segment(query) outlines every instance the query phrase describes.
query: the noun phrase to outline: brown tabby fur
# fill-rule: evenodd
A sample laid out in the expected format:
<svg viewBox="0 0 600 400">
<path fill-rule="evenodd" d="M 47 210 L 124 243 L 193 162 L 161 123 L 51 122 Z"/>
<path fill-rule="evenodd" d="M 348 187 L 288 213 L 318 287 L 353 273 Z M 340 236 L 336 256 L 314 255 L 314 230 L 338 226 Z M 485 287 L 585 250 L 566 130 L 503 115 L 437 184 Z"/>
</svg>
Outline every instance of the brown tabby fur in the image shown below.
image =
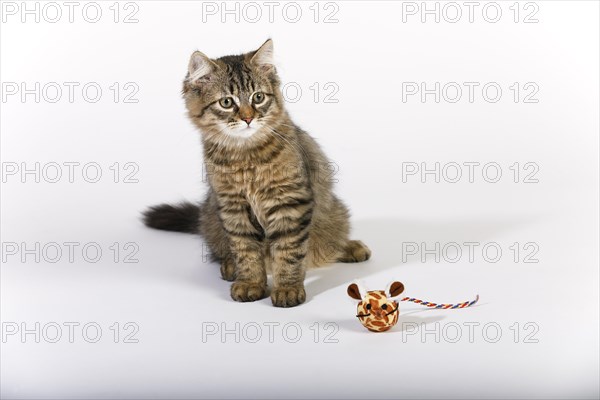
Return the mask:
<svg viewBox="0 0 600 400">
<path fill-rule="evenodd" d="M 183 90 L 183 94 L 190 119 L 201 132 L 209 189 L 205 200 L 199 207 L 188 203 L 176 206 L 162 205 L 150 208 L 145 215 L 145 223 L 153 228 L 201 233 L 221 267 L 222 278 L 232 282 L 231 297 L 238 301 L 255 301 L 267 294 L 267 270 L 271 270 L 273 277 L 272 301 L 275 306 L 288 307 L 297 305 L 305 301 L 304 277 L 306 268 L 336 262 L 358 262 L 367 260 L 372 253 L 362 242 L 349 239 L 349 216 L 347 208 L 333 193 L 329 171 L 331 165 L 313 138 L 294 124 L 285 110 L 278 77 L 272 62 L 272 43 L 269 39 L 259 50 L 241 55 L 210 59 L 199 52 L 193 53 Z M 235 130 L 247 127 L 243 120 L 250 118 L 255 122 L 255 131 L 248 137 L 238 137 Z M 234 107 L 227 111 L 218 102 L 225 97 L 237 99 Z M 266 98 L 261 104 L 254 104 L 252 95 L 257 92 L 264 93 Z"/>
</svg>

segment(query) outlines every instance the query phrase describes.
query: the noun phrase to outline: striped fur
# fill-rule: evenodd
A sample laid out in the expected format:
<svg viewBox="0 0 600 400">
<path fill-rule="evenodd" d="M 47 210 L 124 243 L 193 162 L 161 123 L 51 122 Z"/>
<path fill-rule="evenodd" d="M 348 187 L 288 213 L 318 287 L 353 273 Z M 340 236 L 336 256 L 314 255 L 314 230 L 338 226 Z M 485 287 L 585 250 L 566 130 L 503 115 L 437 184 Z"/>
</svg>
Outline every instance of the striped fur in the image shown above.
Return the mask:
<svg viewBox="0 0 600 400">
<path fill-rule="evenodd" d="M 203 235 L 214 256 L 221 264 L 221 277 L 232 282 L 231 297 L 238 301 L 255 301 L 267 294 L 267 270 L 273 273 L 272 301 L 275 306 L 286 307 L 297 305 L 305 301 L 304 277 L 306 268 L 334 262 L 358 262 L 367 260 L 372 253 L 362 242 L 349 239 L 349 214 L 347 208 L 333 193 L 330 175 L 330 163 L 313 138 L 294 124 L 285 110 L 278 77 L 272 62 L 273 44 L 269 39 L 259 50 L 247 54 L 210 59 L 198 52 L 193 55 L 183 89 L 183 93 L 190 119 L 201 132 L 209 189 L 205 199 L 198 207 L 198 232 Z M 184 231 L 195 224 L 182 223 L 168 224 L 162 210 L 178 217 L 183 213 L 174 213 L 172 207 L 159 206 L 145 212 L 147 226 L 163 229 L 182 226 Z M 254 102 L 256 93 L 265 94 L 262 102 Z M 225 98 L 231 99 L 232 108 L 223 107 Z"/>
</svg>

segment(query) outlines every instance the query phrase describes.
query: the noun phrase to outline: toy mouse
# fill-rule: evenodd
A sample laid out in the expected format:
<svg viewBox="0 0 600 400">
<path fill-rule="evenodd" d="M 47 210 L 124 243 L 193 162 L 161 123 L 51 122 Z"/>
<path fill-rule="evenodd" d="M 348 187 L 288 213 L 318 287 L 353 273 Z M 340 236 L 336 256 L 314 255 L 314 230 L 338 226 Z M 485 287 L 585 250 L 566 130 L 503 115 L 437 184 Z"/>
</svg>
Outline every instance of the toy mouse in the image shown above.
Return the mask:
<svg viewBox="0 0 600 400">
<path fill-rule="evenodd" d="M 359 282 L 354 282 L 348 286 L 347 292 L 350 297 L 359 301 L 357 308 L 357 316 L 362 324 L 369 330 L 375 332 L 383 332 L 388 330 L 394 326 L 398 321 L 399 309 L 399 301 L 408 301 L 423 305 L 431 308 L 442 309 L 448 309 L 465 308 L 473 305 L 480 299 L 478 294 L 474 300 L 456 304 L 438 304 L 425 301 L 414 298 L 406 297 L 399 299 L 404 290 L 404 286 L 401 282 L 395 281 L 388 285 L 385 291 L 381 290 L 367 291 L 359 287 Z"/>
</svg>

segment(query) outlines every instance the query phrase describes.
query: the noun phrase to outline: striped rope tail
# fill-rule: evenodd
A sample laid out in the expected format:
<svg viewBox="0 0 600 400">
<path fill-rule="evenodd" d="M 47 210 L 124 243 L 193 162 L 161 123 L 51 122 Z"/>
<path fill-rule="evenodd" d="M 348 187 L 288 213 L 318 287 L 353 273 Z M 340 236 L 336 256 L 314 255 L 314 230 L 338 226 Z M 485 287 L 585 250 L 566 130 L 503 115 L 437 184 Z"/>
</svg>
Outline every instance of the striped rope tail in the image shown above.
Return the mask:
<svg viewBox="0 0 600 400">
<path fill-rule="evenodd" d="M 471 306 L 478 302 L 479 298 L 478 294 L 475 299 L 471 301 L 468 301 L 456 304 L 439 304 L 421 300 L 419 299 L 407 297 L 402 298 L 400 301 L 407 301 L 411 302 L 432 308 L 439 309 L 453 309 L 470 307 Z"/>
</svg>

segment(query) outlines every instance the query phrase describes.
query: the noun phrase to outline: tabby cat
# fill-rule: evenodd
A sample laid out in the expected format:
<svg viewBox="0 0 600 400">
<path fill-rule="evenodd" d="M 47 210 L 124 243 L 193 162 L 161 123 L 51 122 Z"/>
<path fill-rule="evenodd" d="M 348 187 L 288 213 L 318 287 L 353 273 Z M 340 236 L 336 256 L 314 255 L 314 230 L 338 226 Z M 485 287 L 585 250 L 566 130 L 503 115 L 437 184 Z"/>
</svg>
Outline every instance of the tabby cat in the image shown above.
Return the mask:
<svg viewBox="0 0 600 400">
<path fill-rule="evenodd" d="M 192 54 L 183 87 L 183 95 L 190 119 L 201 133 L 209 190 L 202 204 L 183 203 L 175 205 L 164 204 L 149 208 L 143 215 L 146 226 L 158 229 L 201 234 L 208 244 L 213 256 L 220 263 L 222 278 L 231 282 L 231 297 L 237 301 L 254 301 L 265 297 L 267 292 L 267 270 L 272 271 L 273 287 L 270 296 L 274 306 L 283 307 L 297 306 L 305 301 L 304 281 L 306 268 L 336 262 L 359 262 L 369 259 L 371 252 L 361 241 L 349 240 L 349 211 L 332 191 L 332 181 L 328 178 L 331 165 L 313 138 L 294 124 L 285 109 L 280 87 L 280 81 L 273 63 L 273 42 L 269 39 L 257 50 L 249 53 L 212 59 L 197 51 Z"/>
</svg>

